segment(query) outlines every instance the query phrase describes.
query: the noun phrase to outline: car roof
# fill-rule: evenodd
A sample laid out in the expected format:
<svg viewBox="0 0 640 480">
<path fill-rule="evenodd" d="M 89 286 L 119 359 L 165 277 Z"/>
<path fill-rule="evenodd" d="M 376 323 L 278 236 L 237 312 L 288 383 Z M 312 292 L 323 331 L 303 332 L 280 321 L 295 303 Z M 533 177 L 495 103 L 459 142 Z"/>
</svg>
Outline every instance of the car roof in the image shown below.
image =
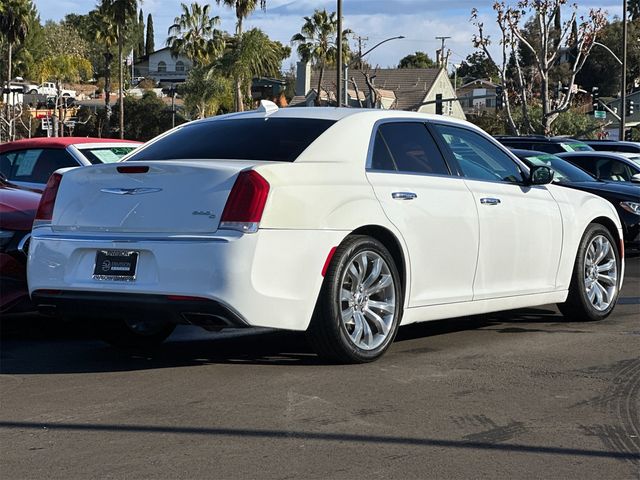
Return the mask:
<svg viewBox="0 0 640 480">
<path fill-rule="evenodd" d="M 203 122 L 220 121 L 238 118 L 285 118 L 308 119 L 321 119 L 338 121 L 348 117 L 359 116 L 365 116 L 379 120 L 398 118 L 402 118 L 422 120 L 430 120 L 469 126 L 468 122 L 447 116 L 397 110 L 368 109 L 364 108 L 329 107 L 289 107 L 264 111 L 260 109 L 244 112 L 239 112 L 211 117 L 186 123 L 185 126 Z"/>
<path fill-rule="evenodd" d="M 510 151 L 520 158 L 520 157 L 533 156 L 550 156 L 557 157 L 557 155 L 552 153 L 545 152 L 534 150 L 523 149 L 513 148 L 509 148 Z"/>
<path fill-rule="evenodd" d="M 24 139 L 0 144 L 0 153 L 8 151 L 35 148 L 44 148 L 63 149 L 71 145 L 89 143 L 129 143 L 138 145 L 142 143 L 136 141 L 128 140 L 104 138 L 80 137 L 36 137 L 38 138 Z"/>
<path fill-rule="evenodd" d="M 595 157 L 601 157 L 612 158 L 616 159 L 629 160 L 628 156 L 629 154 L 625 155 L 626 154 L 621 152 L 599 151 L 582 151 L 578 152 L 563 152 L 556 155 L 563 157 L 574 157 L 578 156 Z M 637 154 L 631 153 L 630 156 L 637 156 Z"/>
</svg>

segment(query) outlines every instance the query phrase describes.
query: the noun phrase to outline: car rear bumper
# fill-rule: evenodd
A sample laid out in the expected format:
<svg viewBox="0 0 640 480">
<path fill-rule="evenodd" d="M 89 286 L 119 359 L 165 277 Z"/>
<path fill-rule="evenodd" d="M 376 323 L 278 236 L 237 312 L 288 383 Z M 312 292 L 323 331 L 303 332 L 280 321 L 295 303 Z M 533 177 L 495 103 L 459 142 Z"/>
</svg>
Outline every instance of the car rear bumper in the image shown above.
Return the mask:
<svg viewBox="0 0 640 480">
<path fill-rule="evenodd" d="M 27 271 L 30 291 L 35 301 L 45 310 L 55 308 L 65 313 L 98 316 L 140 315 L 144 314 L 163 315 L 175 321 L 195 323 L 195 318 L 214 317 L 226 323 L 220 326 L 254 326 L 298 330 L 307 330 L 323 279 L 321 272 L 329 250 L 341 242 L 347 232 L 304 230 L 260 230 L 254 234 L 226 233 L 207 236 L 116 236 L 105 234 L 80 235 L 53 232 L 46 227 L 34 230 Z M 135 281 L 103 280 L 93 278 L 97 250 L 130 250 L 139 252 Z"/>
</svg>

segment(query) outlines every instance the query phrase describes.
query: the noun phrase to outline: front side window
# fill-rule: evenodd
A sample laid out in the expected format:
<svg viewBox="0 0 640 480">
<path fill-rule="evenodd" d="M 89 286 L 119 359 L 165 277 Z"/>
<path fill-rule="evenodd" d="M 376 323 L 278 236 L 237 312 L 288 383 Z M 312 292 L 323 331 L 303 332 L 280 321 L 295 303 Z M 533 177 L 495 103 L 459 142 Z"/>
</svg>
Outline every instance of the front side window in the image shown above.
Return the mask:
<svg viewBox="0 0 640 480">
<path fill-rule="evenodd" d="M 625 163 L 611 159 L 605 159 L 597 161 L 598 177 L 603 180 L 618 181 L 631 181 L 632 174 L 629 167 Z"/>
<path fill-rule="evenodd" d="M 446 125 L 436 124 L 434 129 L 441 135 L 459 164 L 464 176 L 471 179 L 490 181 L 499 181 L 511 183 L 523 183 L 524 177 L 517 163 L 507 154 L 483 136 L 468 129 Z"/>
<path fill-rule="evenodd" d="M 331 120 L 299 118 L 252 118 L 246 119 L 211 120 L 186 124 L 145 147 L 124 161 L 143 161 L 189 159 L 203 159 L 252 160 L 293 162 L 304 150 L 335 122 Z"/>
<path fill-rule="evenodd" d="M 0 155 L 0 167 L 3 173 L 9 181 L 25 182 L 32 183 L 46 183 L 53 172 L 61 168 L 78 166 L 78 162 L 67 152 L 61 149 L 27 149 L 25 150 L 10 152 Z"/>
<path fill-rule="evenodd" d="M 394 122 L 380 125 L 376 134 L 371 168 L 381 170 L 394 170 L 399 172 L 429 174 L 449 175 L 450 173 L 442 155 L 426 127 L 423 123 L 413 122 Z"/>
</svg>

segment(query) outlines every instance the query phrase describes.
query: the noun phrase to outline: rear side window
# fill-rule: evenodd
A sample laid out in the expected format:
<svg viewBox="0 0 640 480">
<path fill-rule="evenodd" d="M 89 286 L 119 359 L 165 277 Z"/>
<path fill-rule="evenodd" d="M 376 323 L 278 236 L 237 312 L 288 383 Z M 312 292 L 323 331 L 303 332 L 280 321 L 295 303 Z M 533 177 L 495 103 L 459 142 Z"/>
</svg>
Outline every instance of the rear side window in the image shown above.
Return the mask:
<svg viewBox="0 0 640 480">
<path fill-rule="evenodd" d="M 559 153 L 566 151 L 561 145 L 549 142 L 542 142 L 533 144 L 532 149 L 545 152 L 554 154 Z"/>
<path fill-rule="evenodd" d="M 564 159 L 575 165 L 597 177 L 598 177 L 598 163 L 596 159 L 592 157 L 569 156 Z"/>
<path fill-rule="evenodd" d="M 139 152 L 132 155 L 126 161 L 142 161 L 188 159 L 220 159 L 276 161 L 293 162 L 303 151 L 336 121 L 330 120 L 295 118 L 250 118 L 206 121 L 188 124 L 153 143 Z"/>
<path fill-rule="evenodd" d="M 78 162 L 66 151 L 62 149 L 28 149 L 11 152 L 6 152 L 0 155 L 0 171 L 11 181 L 34 183 L 46 183 L 53 172 L 61 168 L 79 166 Z"/>
<path fill-rule="evenodd" d="M 394 122 L 380 125 L 376 137 L 371 167 L 380 170 L 387 170 L 410 173 L 449 175 L 450 173 L 442 155 L 425 125 L 417 122 Z"/>
</svg>

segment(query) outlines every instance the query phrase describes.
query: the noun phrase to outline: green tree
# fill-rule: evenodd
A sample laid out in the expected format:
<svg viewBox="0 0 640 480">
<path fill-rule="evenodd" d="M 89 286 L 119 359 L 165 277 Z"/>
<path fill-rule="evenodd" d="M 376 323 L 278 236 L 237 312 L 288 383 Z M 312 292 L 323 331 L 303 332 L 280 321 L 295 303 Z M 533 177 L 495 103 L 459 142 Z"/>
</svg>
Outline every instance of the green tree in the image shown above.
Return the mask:
<svg viewBox="0 0 640 480">
<path fill-rule="evenodd" d="M 24 42 L 28 32 L 31 21 L 36 15 L 35 8 L 30 0 L 4 0 L 0 5 L 0 31 L 2 31 L 7 47 L 7 81 L 10 81 L 12 77 L 12 58 L 14 46 L 18 43 Z"/>
<path fill-rule="evenodd" d="M 131 25 L 131 20 L 136 18 L 138 4 L 138 0 L 103 0 L 99 8 L 116 26 L 118 49 L 119 88 L 119 132 L 120 138 L 124 138 L 124 97 L 123 93 L 124 85 L 123 58 L 123 50 L 125 38 L 125 34 L 127 27 Z"/>
<path fill-rule="evenodd" d="M 73 55 L 88 58 L 89 46 L 76 27 L 64 22 L 59 23 L 49 20 L 44 24 L 43 32 L 45 39 L 45 45 L 46 51 L 48 56 Z"/>
<path fill-rule="evenodd" d="M 640 0 L 628 0 L 627 6 L 629 15 L 631 19 L 632 20 L 640 20 Z"/>
<path fill-rule="evenodd" d="M 154 33 L 153 18 L 150 12 L 147 18 L 146 40 L 145 45 L 145 55 L 148 56 L 152 54 L 155 50 L 154 43 Z"/>
<path fill-rule="evenodd" d="M 460 65 L 457 70 L 457 74 L 458 78 L 477 79 L 487 79 L 495 81 L 499 78 L 499 73 L 495 64 L 487 57 L 485 53 L 481 51 L 477 51 L 467 56 L 465 60 Z"/>
<path fill-rule="evenodd" d="M 599 87 L 600 96 L 614 96 L 619 93 L 621 84 L 621 66 L 610 52 L 601 46 L 597 44 L 592 51 L 577 79 L 582 88 L 590 92 L 592 87 Z M 631 41 L 640 37 L 640 18 L 628 23 L 627 64 L 627 84 L 629 88 L 633 88 L 634 80 L 640 77 L 640 41 Z M 619 19 L 607 25 L 603 30 L 598 42 L 608 47 L 618 58 L 622 59 L 622 23 Z"/>
<path fill-rule="evenodd" d="M 291 49 L 277 41 L 273 41 L 259 29 L 255 28 L 243 33 L 239 43 L 237 36 L 229 40 L 230 45 L 221 61 L 223 71 L 235 79 L 240 79 L 242 90 L 246 92 L 247 98 L 251 98 L 251 83 L 253 78 L 263 76 L 275 76 L 279 74 L 282 61 L 290 55 Z"/>
<path fill-rule="evenodd" d="M 142 98 L 134 98 L 129 96 L 125 98 L 125 107 L 127 110 L 125 129 L 125 138 L 140 141 L 147 141 L 163 133 L 172 127 L 172 114 L 170 108 L 159 98 L 152 92 L 144 92 Z M 185 120 L 179 113 L 176 117 L 176 124 L 183 123 Z M 118 109 L 119 105 L 114 108 Z"/>
<path fill-rule="evenodd" d="M 263 10 L 266 10 L 266 0 L 215 0 L 218 5 L 223 4 L 235 10 L 236 20 L 236 30 L 235 34 L 236 38 L 236 45 L 240 45 L 243 32 L 243 20 L 259 7 Z M 235 99 L 236 111 L 244 111 L 243 97 L 242 92 L 242 78 L 234 78 Z"/>
<path fill-rule="evenodd" d="M 291 39 L 291 44 L 297 44 L 297 52 L 303 62 L 311 62 L 315 68 L 319 69 L 317 92 L 315 104 L 320 106 L 320 99 L 323 76 L 326 66 L 334 62 L 336 58 L 337 48 L 336 44 L 337 28 L 337 18 L 335 12 L 328 13 L 326 10 L 315 10 L 314 14 L 310 17 L 304 17 L 305 21 L 301 29 L 300 33 L 295 34 Z M 343 42 L 344 45 L 349 42 Z"/>
<path fill-rule="evenodd" d="M 174 55 L 182 54 L 186 56 L 197 66 L 209 63 L 223 53 L 225 42 L 222 32 L 214 28 L 221 22 L 218 16 L 211 17 L 209 13 L 210 5 L 203 5 L 193 2 L 190 8 L 185 4 L 181 3 L 182 14 L 174 19 L 174 24 L 169 27 L 167 43 Z"/>
<path fill-rule="evenodd" d="M 34 68 L 46 53 L 45 39 L 42 26 L 37 15 L 30 19 L 27 34 L 23 42 L 16 44 L 13 49 L 12 60 L 12 77 L 21 76 L 27 78 L 32 78 Z M 0 78 L 7 78 L 7 62 L 0 62 Z M 4 40 L 6 39 L 0 37 L 0 51 L 5 51 L 8 46 Z M 5 58 L 4 52 L 0 58 Z"/>
<path fill-rule="evenodd" d="M 196 66 L 189 74 L 186 82 L 178 87 L 179 94 L 183 96 L 187 115 L 191 118 L 202 118 L 222 112 L 232 111 L 234 99 L 232 83 L 229 77 L 220 74 L 214 69 Z"/>
<path fill-rule="evenodd" d="M 112 79 L 111 67 L 114 57 L 113 51 L 118 41 L 118 32 L 115 24 L 111 22 L 110 17 L 105 14 L 102 10 L 97 10 L 92 16 L 92 26 L 91 31 L 96 44 L 100 46 L 104 65 L 102 72 L 104 77 L 104 96 L 106 121 L 100 124 L 109 128 L 112 111 L 110 100 L 111 94 L 111 77 Z"/>
<path fill-rule="evenodd" d="M 138 59 L 145 55 L 145 38 L 144 36 L 145 32 L 144 17 L 142 9 L 139 12 L 136 38 L 136 42 L 134 58 Z"/>
<path fill-rule="evenodd" d="M 435 63 L 426 52 L 416 51 L 415 54 L 410 54 L 401 59 L 398 65 L 398 68 L 435 68 Z"/>
<path fill-rule="evenodd" d="M 93 72 L 91 64 L 86 58 L 73 54 L 63 54 L 46 57 L 37 67 L 37 79 L 41 82 L 48 80 L 55 82 L 57 91 L 56 98 L 56 111 L 62 108 L 61 100 L 62 82 L 76 82 L 82 79 L 89 78 Z M 58 114 L 53 115 L 54 136 L 59 136 L 59 133 L 63 133 L 63 129 L 58 127 L 60 124 Z"/>
</svg>

